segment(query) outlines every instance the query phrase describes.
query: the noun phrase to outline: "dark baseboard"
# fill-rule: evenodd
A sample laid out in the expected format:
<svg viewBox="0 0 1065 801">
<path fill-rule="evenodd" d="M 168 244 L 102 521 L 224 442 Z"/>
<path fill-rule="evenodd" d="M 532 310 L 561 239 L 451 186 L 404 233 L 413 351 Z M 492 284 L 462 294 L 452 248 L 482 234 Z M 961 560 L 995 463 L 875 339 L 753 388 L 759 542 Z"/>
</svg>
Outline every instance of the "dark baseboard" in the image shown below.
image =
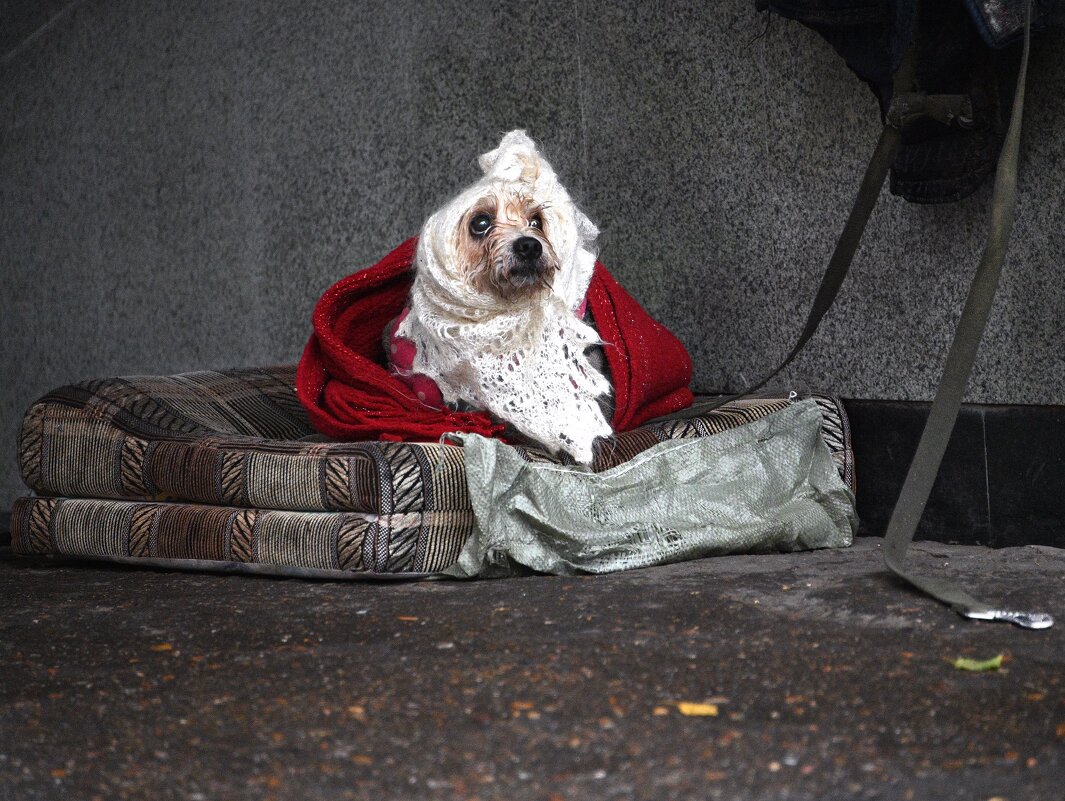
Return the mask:
<svg viewBox="0 0 1065 801">
<path fill-rule="evenodd" d="M 1065 407 L 966 405 L 962 409 L 917 534 L 916 539 L 1000 547 L 1034 544 L 1065 547 Z M 861 523 L 859 533 L 864 536 L 883 536 L 928 414 L 929 404 L 903 401 L 844 400 L 850 422 L 857 477 L 857 507 Z M 10 544 L 11 510 L 0 511 L 0 547 Z"/>
<path fill-rule="evenodd" d="M 1002 547 L 1033 544 L 1065 547 L 1065 406 L 967 405 L 963 406 L 916 536 L 921 539 Z M 848 400 L 844 401 L 851 425 L 857 477 L 857 504 L 862 535 L 883 536 L 927 417 L 930 403 Z"/>
</svg>

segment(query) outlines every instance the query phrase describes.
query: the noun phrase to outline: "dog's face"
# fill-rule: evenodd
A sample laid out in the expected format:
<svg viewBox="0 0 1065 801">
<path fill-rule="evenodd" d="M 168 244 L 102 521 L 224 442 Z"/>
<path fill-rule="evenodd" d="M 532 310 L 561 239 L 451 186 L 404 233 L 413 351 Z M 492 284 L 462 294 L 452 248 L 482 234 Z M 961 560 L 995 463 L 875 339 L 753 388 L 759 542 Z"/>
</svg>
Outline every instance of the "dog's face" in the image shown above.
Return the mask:
<svg viewBox="0 0 1065 801">
<path fill-rule="evenodd" d="M 537 201 L 528 191 L 501 186 L 486 193 L 460 221 L 456 236 L 459 241 L 460 265 L 468 280 L 478 291 L 495 293 L 501 298 L 509 300 L 521 295 L 533 295 L 549 292 L 560 265 L 548 231 L 545 204 Z"/>
<path fill-rule="evenodd" d="M 431 216 L 421 231 L 417 264 L 420 278 L 471 309 L 507 306 L 526 300 L 534 302 L 553 293 L 575 309 L 583 297 L 595 259 L 589 248 L 599 231 L 574 205 L 548 162 L 541 157 L 534 142 L 522 130 L 505 134 L 499 147 L 478 159 L 485 176 Z"/>
</svg>

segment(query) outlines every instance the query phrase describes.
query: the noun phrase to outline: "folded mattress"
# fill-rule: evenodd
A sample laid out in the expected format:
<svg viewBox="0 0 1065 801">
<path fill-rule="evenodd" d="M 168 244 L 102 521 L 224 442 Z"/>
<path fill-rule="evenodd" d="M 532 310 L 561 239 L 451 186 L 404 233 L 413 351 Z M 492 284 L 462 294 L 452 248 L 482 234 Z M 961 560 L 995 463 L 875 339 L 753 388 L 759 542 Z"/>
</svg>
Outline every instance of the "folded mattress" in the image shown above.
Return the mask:
<svg viewBox="0 0 1065 801">
<path fill-rule="evenodd" d="M 13 548 L 21 554 L 46 554 L 171 566 L 306 574 L 380 576 L 432 574 L 451 565 L 474 527 L 473 514 L 466 488 L 463 449 L 453 444 L 397 442 L 329 442 L 315 432 L 295 394 L 295 366 L 90 380 L 52 390 L 29 408 L 20 431 L 18 449 L 22 477 L 33 494 L 17 501 L 12 514 Z M 662 441 L 715 435 L 785 409 L 795 398 L 742 399 L 715 410 L 701 411 L 699 402 L 683 416 L 657 420 L 616 436 L 597 451 L 593 470 L 609 470 Z M 813 396 L 823 414 L 822 436 L 844 483 L 854 490 L 854 465 L 846 416 L 839 400 L 826 396 Z M 523 460 L 550 461 L 550 455 L 532 448 L 516 447 Z"/>
</svg>

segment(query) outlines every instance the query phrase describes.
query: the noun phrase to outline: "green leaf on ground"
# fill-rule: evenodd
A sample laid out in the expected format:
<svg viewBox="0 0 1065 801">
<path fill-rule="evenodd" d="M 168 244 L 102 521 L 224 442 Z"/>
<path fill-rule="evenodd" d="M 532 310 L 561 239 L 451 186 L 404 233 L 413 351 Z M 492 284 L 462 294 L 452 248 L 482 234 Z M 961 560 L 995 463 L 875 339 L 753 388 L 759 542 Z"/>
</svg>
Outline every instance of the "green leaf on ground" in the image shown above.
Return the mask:
<svg viewBox="0 0 1065 801">
<path fill-rule="evenodd" d="M 961 670 L 977 672 L 981 672 L 997 670 L 1001 667 L 1003 661 L 1004 655 L 1000 653 L 994 657 L 986 660 L 980 660 L 963 657 L 959 657 L 953 661 L 953 665 L 956 669 Z"/>
</svg>

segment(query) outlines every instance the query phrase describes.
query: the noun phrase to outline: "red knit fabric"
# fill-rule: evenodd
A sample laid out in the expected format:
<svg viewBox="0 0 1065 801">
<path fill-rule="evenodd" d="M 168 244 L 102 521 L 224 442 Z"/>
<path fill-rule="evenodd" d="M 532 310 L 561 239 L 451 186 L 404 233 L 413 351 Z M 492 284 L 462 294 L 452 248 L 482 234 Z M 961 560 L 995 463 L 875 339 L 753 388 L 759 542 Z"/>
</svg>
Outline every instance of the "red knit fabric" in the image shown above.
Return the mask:
<svg viewBox="0 0 1065 801">
<path fill-rule="evenodd" d="M 313 332 L 297 369 L 296 390 L 316 429 L 329 437 L 342 440 L 386 439 L 391 440 L 436 441 L 445 432 L 460 431 L 498 437 L 504 428 L 483 412 L 458 412 L 428 407 L 412 396 L 410 388 L 387 370 L 381 336 L 387 324 L 403 310 L 410 290 L 416 239 L 407 240 L 374 266 L 339 280 L 318 301 L 313 316 Z M 611 426 L 617 431 L 629 430 L 651 418 L 685 408 L 693 402 L 689 386 L 692 367 L 690 357 L 681 342 L 646 313 L 601 264 L 596 263 L 587 297 L 588 305 L 601 339 L 614 384 L 616 406 Z"/>
</svg>

